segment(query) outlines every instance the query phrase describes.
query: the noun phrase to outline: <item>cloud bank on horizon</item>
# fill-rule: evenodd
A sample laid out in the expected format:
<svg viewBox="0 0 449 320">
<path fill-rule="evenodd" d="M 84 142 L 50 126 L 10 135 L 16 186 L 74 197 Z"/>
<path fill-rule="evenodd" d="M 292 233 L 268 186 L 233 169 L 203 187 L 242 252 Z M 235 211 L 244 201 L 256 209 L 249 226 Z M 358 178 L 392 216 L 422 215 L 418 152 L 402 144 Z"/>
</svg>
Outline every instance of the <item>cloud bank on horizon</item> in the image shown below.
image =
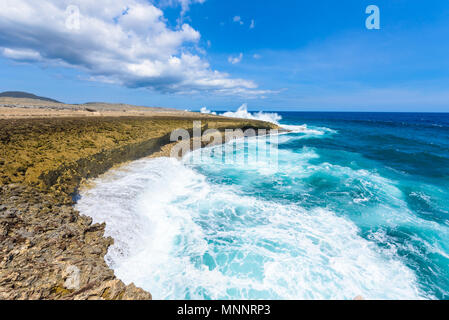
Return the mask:
<svg viewBox="0 0 449 320">
<path fill-rule="evenodd" d="M 267 90 L 260 90 L 254 81 L 232 77 L 227 73 L 212 69 L 208 61 L 201 56 L 198 44 L 201 37 L 200 32 L 184 22 L 175 27 L 169 27 L 162 10 L 153 4 L 143 0 L 69 0 L 53 1 L 1 0 L 0 5 L 0 52 L 5 57 L 13 60 L 78 68 L 87 73 L 90 80 L 117 84 L 131 88 L 149 88 L 160 92 L 179 93 L 211 92 L 217 94 L 250 96 L 266 94 Z M 160 5 L 178 5 L 182 8 L 181 15 L 185 14 L 193 3 L 204 3 L 205 0 L 162 0 Z M 73 25 L 67 24 L 71 14 L 80 20 Z M 79 9 L 79 12 L 71 12 L 68 8 Z"/>
</svg>

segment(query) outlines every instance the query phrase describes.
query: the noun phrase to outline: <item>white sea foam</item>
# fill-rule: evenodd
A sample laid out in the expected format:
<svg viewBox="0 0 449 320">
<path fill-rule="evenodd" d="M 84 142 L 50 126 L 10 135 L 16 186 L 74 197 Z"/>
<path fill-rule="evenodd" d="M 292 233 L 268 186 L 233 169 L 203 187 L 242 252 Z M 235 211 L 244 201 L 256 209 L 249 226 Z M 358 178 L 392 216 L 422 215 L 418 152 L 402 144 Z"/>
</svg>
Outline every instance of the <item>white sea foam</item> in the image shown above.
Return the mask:
<svg viewBox="0 0 449 320">
<path fill-rule="evenodd" d="M 228 117 L 246 119 L 259 120 L 268 122 L 276 124 L 292 133 L 302 133 L 305 135 L 300 137 L 295 137 L 300 139 L 309 138 L 323 136 L 327 134 L 333 134 L 338 133 L 337 131 L 329 128 L 323 127 L 310 127 L 306 124 L 300 125 L 294 125 L 280 124 L 279 122 L 283 118 L 277 113 L 269 113 L 261 111 L 253 113 L 249 112 L 246 103 L 240 106 L 236 112 L 229 111 L 220 115 Z M 210 110 L 205 107 L 202 107 L 200 112 L 204 114 L 212 114 L 216 115 L 217 113 Z M 281 133 L 281 135 L 285 135 L 287 133 Z"/>
<path fill-rule="evenodd" d="M 230 111 L 223 113 L 222 116 L 237 118 L 249 119 L 258 120 L 269 122 L 276 124 L 278 124 L 281 119 L 282 121 L 282 117 L 279 114 L 275 113 L 267 113 L 260 111 L 256 113 L 252 113 L 248 112 L 247 108 L 247 104 L 244 104 L 239 107 L 237 111 L 234 112 Z"/>
<path fill-rule="evenodd" d="M 138 160 L 121 169 L 113 171 L 96 180 L 96 186 L 82 192 L 77 209 L 93 218 L 95 222 L 106 222 L 106 235 L 114 237 L 115 242 L 108 252 L 106 259 L 118 277 L 127 283 L 132 282 L 150 291 L 156 299 L 212 298 L 217 299 L 263 298 L 286 299 L 351 299 L 358 295 L 373 299 L 402 299 L 423 297 L 417 286 L 416 275 L 391 251 L 379 248 L 372 242 L 361 238 L 355 224 L 329 210 L 319 208 L 307 210 L 295 203 L 280 203 L 244 194 L 237 185 L 228 186 L 210 181 L 202 174 L 181 162 L 171 159 Z M 336 175 L 347 175 L 347 179 L 360 179 L 390 186 L 387 182 L 367 172 L 332 166 L 331 164 L 313 165 L 308 161 L 319 157 L 313 149 L 304 148 L 303 152 L 294 156 L 287 154 L 281 157 L 284 173 L 297 178 L 334 170 Z M 212 158 L 201 164 L 207 170 L 220 170 Z M 250 174 L 252 168 L 241 168 L 241 175 Z"/>
<path fill-rule="evenodd" d="M 215 115 L 218 113 L 214 112 L 211 111 L 205 107 L 202 107 L 200 110 L 201 113 L 206 114 L 211 114 Z"/>
<path fill-rule="evenodd" d="M 337 131 L 329 128 L 323 127 L 309 127 L 309 126 L 305 124 L 301 125 L 287 125 L 283 124 L 282 127 L 294 133 L 303 133 L 311 135 L 321 136 L 326 134 L 327 133 L 337 133 Z"/>
</svg>

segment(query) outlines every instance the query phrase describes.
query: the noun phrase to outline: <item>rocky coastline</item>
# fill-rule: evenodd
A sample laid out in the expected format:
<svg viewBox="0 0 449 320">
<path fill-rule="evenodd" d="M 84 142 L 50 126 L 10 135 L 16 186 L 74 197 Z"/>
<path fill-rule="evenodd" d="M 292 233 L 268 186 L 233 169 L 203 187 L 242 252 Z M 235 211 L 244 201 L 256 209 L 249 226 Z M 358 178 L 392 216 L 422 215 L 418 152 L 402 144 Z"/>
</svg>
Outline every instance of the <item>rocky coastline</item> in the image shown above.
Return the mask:
<svg viewBox="0 0 449 320">
<path fill-rule="evenodd" d="M 204 129 L 211 128 L 220 130 L 240 128 L 275 129 L 276 125 L 254 120 L 234 119 L 190 113 L 171 111 L 171 114 L 115 115 L 52 117 L 0 118 L 0 299 L 151 299 L 151 294 L 131 284 L 126 285 L 114 276 L 114 272 L 105 263 L 104 257 L 113 239 L 104 236 L 105 224 L 92 224 L 92 219 L 81 215 L 73 207 L 80 184 L 105 172 L 116 165 L 148 156 L 166 155 L 170 147 L 170 132 L 178 128 L 192 129 L 192 120 L 201 120 Z"/>
</svg>

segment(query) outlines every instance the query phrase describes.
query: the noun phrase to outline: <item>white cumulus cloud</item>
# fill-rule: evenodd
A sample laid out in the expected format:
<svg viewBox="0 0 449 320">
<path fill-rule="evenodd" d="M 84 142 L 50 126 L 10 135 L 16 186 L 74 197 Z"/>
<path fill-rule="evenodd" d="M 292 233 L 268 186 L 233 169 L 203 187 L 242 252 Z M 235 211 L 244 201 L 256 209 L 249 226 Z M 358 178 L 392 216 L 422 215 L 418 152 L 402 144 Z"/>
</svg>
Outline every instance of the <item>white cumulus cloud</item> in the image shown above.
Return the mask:
<svg viewBox="0 0 449 320">
<path fill-rule="evenodd" d="M 253 29 L 255 28 L 255 21 L 253 18 L 251 21 L 250 27 L 248 28 Z"/>
<path fill-rule="evenodd" d="M 205 2 L 207 0 L 160 0 L 159 3 L 163 6 L 181 6 L 181 16 L 184 16 L 187 11 L 189 11 L 191 5 L 197 3 L 201 4 Z"/>
<path fill-rule="evenodd" d="M 234 16 L 233 21 L 233 22 L 238 23 L 241 25 L 245 24 L 244 23 L 241 18 L 240 16 Z"/>
<path fill-rule="evenodd" d="M 203 92 L 210 92 L 223 94 L 256 95 L 267 93 L 267 90 L 258 90 L 256 84 L 252 81 L 232 77 L 226 73 L 213 70 L 208 62 L 196 53 L 201 34 L 188 24 L 182 24 L 175 28 L 169 27 L 161 9 L 144 0 L 41 0 L 37 1 L 21 0 L 1 0 L 0 5 L 0 53 L 9 59 L 46 64 L 53 64 L 80 69 L 88 74 L 91 80 L 118 84 L 130 87 L 144 87 L 162 92 L 186 93 Z M 67 23 L 74 16 L 68 16 L 73 10 L 66 11 L 69 6 L 79 7 L 79 24 Z M 201 3 L 205 0 L 179 0 L 183 9 L 195 2 Z M 70 28 L 70 24 L 78 28 Z"/>
<path fill-rule="evenodd" d="M 228 58 L 228 62 L 232 64 L 236 64 L 241 62 L 243 58 L 243 53 L 241 53 L 237 56 L 229 56 Z"/>
</svg>

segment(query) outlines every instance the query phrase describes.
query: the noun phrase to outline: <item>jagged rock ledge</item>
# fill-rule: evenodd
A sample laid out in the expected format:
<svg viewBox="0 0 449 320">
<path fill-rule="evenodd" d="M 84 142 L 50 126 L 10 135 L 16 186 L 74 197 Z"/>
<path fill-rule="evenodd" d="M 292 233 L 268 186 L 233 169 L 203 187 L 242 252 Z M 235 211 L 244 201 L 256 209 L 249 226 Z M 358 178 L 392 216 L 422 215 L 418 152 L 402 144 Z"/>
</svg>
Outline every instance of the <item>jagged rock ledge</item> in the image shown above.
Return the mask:
<svg viewBox="0 0 449 320">
<path fill-rule="evenodd" d="M 204 127 L 222 130 L 229 128 L 256 128 L 271 129 L 277 127 L 272 124 L 251 120 L 232 119 L 184 113 L 180 116 L 172 115 L 168 116 L 74 117 L 52 118 L 0 119 L 0 299 L 151 299 L 151 294 L 131 284 L 126 285 L 114 276 L 113 272 L 106 264 L 104 258 L 108 248 L 113 242 L 112 238 L 104 236 L 105 224 L 92 224 L 92 218 L 80 215 L 73 207 L 73 198 L 82 180 L 93 178 L 107 171 L 115 165 L 159 153 L 170 144 L 169 133 L 176 128 L 192 129 L 192 120 L 201 119 Z"/>
</svg>

